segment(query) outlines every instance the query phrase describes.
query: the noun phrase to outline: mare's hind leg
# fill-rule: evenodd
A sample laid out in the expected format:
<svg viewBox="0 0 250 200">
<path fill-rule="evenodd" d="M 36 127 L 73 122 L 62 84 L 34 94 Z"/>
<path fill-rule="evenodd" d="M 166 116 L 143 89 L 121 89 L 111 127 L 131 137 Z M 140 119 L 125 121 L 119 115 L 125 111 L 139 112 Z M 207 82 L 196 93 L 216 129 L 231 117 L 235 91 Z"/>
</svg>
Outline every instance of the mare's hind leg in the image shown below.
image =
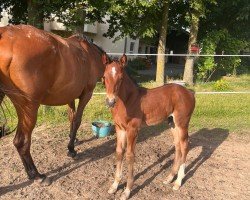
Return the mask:
<svg viewBox="0 0 250 200">
<path fill-rule="evenodd" d="M 185 164 L 188 151 L 188 128 L 179 128 L 179 136 L 181 152 L 181 161 L 176 181 L 174 183 L 173 189 L 176 190 L 177 190 L 181 187 L 182 181 L 185 176 Z"/>
<path fill-rule="evenodd" d="M 82 93 L 82 94 L 79 99 L 79 105 L 78 105 L 76 113 L 72 111 L 74 111 L 74 106 L 73 104 L 69 104 L 70 108 L 71 108 L 72 114 L 68 116 L 72 116 L 71 126 L 70 131 L 70 140 L 68 146 L 68 156 L 72 157 L 73 159 L 77 154 L 77 153 L 74 149 L 74 144 L 76 137 L 76 133 L 81 123 L 81 122 L 83 111 L 85 107 L 90 99 L 92 95 L 92 91 L 88 91 L 90 92 Z"/>
<path fill-rule="evenodd" d="M 181 156 L 181 148 L 179 140 L 179 131 L 177 127 L 173 127 L 172 126 L 171 131 L 173 135 L 175 148 L 175 153 L 174 162 L 170 173 L 167 177 L 165 181 L 162 183 L 167 184 L 168 184 L 172 182 L 174 178 L 177 173 L 180 166 L 182 154 Z"/>
<path fill-rule="evenodd" d="M 113 183 L 109 189 L 108 192 L 110 194 L 112 194 L 116 192 L 120 181 L 121 181 L 122 173 L 122 168 L 124 153 L 125 148 L 126 144 L 126 132 L 121 130 L 116 129 L 117 134 L 117 138 L 116 155 L 116 166 L 115 179 Z"/>
<path fill-rule="evenodd" d="M 15 106 L 16 108 L 17 113 L 18 117 L 18 124 L 16 134 L 13 142 L 15 146 L 16 147 L 22 161 L 29 179 L 33 180 L 37 180 L 41 183 L 47 185 L 51 184 L 50 178 L 46 178 L 46 176 L 39 173 L 34 163 L 30 153 L 31 139 L 31 135 L 36 123 L 37 117 L 38 105 L 31 104 L 31 102 L 29 102 L 23 107 L 19 106 Z"/>
</svg>

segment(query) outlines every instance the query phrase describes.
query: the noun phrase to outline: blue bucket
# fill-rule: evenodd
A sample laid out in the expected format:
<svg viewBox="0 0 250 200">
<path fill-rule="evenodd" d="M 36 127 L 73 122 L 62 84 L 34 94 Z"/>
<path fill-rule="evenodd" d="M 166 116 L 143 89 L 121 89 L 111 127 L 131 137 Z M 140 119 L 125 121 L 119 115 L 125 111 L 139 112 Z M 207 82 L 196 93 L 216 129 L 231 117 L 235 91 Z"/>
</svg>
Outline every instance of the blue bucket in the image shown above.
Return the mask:
<svg viewBox="0 0 250 200">
<path fill-rule="evenodd" d="M 112 124 L 111 123 L 106 121 L 103 121 L 99 120 L 101 121 L 96 121 L 92 122 L 92 127 L 93 133 L 96 137 L 100 137 L 101 138 L 105 137 L 109 135 L 112 127 Z"/>
</svg>

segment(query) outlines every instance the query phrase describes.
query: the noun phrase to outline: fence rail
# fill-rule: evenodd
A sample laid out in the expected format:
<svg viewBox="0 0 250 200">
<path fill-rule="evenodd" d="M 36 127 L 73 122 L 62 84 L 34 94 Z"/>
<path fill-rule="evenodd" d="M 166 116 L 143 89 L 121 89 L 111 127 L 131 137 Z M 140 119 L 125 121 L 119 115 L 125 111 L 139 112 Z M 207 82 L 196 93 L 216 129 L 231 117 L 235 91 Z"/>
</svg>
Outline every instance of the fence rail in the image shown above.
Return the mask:
<svg viewBox="0 0 250 200">
<path fill-rule="evenodd" d="M 234 54 L 230 55 L 226 54 L 219 54 L 221 55 L 217 54 L 134 54 L 126 53 L 127 56 L 155 56 L 160 55 L 169 56 L 173 56 L 188 57 L 188 56 L 193 57 L 207 57 L 205 56 L 210 57 L 250 57 L 250 55 L 238 55 Z M 109 55 L 123 55 L 123 53 L 106 53 Z"/>
<path fill-rule="evenodd" d="M 195 94 L 250 94 L 250 91 L 241 91 L 237 92 L 231 91 L 218 92 L 212 91 L 210 92 L 195 92 Z M 94 93 L 92 94 L 94 95 L 106 95 L 106 92 L 96 92 Z"/>
</svg>

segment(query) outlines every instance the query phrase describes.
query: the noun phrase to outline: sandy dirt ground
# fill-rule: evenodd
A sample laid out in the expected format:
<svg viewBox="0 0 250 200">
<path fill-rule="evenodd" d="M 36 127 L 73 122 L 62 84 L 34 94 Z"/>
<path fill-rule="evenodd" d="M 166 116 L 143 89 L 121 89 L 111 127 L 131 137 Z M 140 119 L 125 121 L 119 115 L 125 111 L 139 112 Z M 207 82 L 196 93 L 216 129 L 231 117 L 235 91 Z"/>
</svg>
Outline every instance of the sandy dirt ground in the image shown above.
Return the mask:
<svg viewBox="0 0 250 200">
<path fill-rule="evenodd" d="M 168 199 L 178 199 L 182 200 L 189 199 L 227 199 L 250 200 L 250 133 L 231 133 L 227 130 L 218 128 L 214 129 L 203 129 L 190 134 L 190 150 L 188 157 L 186 175 L 183 185 L 179 191 L 172 191 L 172 185 L 165 185 L 162 183 L 169 172 L 173 161 L 174 153 L 174 149 L 172 137 L 170 131 L 160 128 L 151 127 L 142 129 L 139 136 L 136 148 L 135 183 L 131 196 L 131 200 L 148 199 L 155 199 L 159 200 Z M 46 174 L 53 179 L 53 183 L 49 186 L 41 186 L 28 180 L 22 164 L 17 152 L 12 143 L 14 135 L 10 135 L 0 139 L 0 199 L 116 199 L 118 200 L 126 184 L 126 164 L 124 168 L 124 175 L 118 191 L 115 195 L 110 195 L 106 192 L 112 183 L 115 164 L 115 137 L 111 136 L 108 138 L 97 139 L 92 136 L 89 125 L 83 124 L 80 129 L 78 136 L 79 142 L 76 148 L 79 154 L 79 160 L 73 160 L 67 156 L 67 148 L 68 138 L 67 134 L 68 126 L 52 127 L 41 126 L 36 128 L 32 137 L 32 154 L 39 171 Z M 83 134 L 83 129 L 88 130 L 87 134 Z"/>
</svg>

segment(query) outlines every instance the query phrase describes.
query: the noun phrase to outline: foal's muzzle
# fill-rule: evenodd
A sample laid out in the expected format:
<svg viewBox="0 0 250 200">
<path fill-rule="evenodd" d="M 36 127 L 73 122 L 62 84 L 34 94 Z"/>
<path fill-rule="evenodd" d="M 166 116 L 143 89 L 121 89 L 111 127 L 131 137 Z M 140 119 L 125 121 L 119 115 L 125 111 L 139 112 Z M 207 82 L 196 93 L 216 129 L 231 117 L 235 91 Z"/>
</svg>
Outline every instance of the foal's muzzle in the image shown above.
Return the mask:
<svg viewBox="0 0 250 200">
<path fill-rule="evenodd" d="M 111 99 L 111 100 L 107 98 L 106 99 L 106 105 L 109 107 L 114 107 L 115 103 L 116 103 L 115 98 Z"/>
</svg>

